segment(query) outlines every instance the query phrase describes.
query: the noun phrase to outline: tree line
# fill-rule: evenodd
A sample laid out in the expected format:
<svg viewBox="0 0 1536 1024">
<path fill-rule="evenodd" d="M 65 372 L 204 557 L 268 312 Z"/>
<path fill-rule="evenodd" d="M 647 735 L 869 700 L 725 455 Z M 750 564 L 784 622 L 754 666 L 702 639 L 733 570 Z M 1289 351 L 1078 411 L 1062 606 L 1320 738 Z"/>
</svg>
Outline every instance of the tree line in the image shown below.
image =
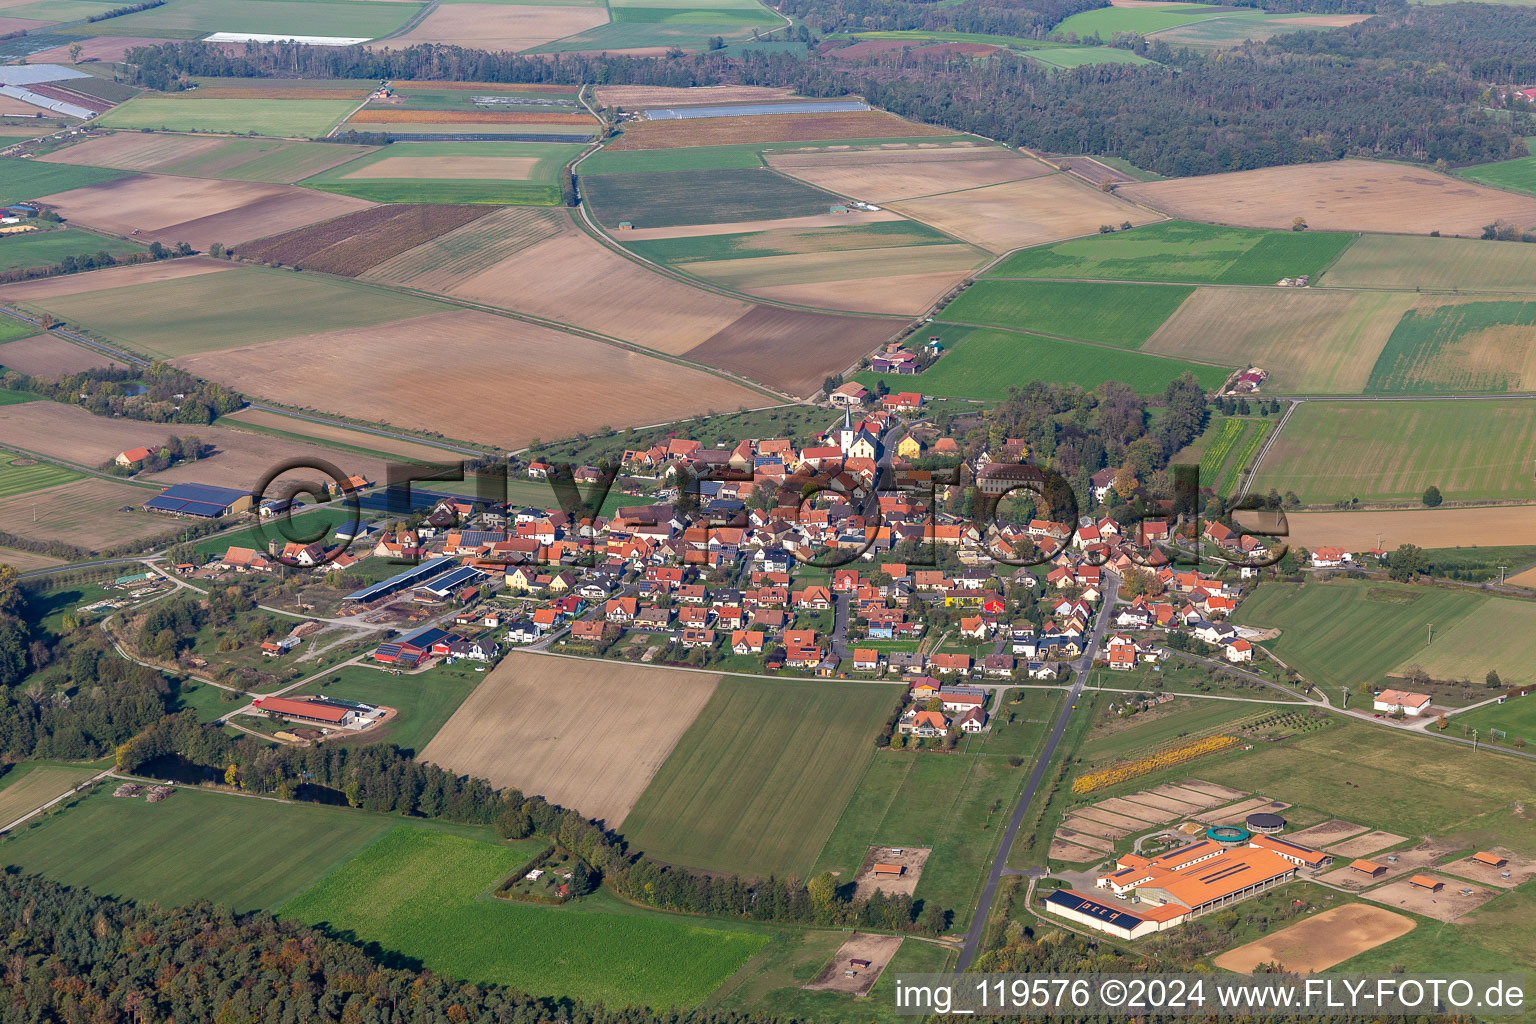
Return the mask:
<svg viewBox="0 0 1536 1024">
<path fill-rule="evenodd" d="M 0 367 L 0 387 L 34 394 L 63 403 L 81 406 L 96 415 L 118 417 L 157 423 L 207 424 L 246 405 L 244 396 L 222 385 L 202 380 L 168 364 L 155 363 L 143 368 L 96 367 L 55 378 L 30 375 Z"/>
</svg>

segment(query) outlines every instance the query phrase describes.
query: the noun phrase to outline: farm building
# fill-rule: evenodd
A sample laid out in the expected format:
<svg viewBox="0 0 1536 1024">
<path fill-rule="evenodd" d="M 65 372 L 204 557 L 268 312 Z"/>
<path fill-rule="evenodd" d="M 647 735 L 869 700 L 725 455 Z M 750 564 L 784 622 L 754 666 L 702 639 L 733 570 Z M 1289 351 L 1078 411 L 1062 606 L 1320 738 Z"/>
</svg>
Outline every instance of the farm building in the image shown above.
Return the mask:
<svg viewBox="0 0 1536 1024">
<path fill-rule="evenodd" d="M 1474 854 L 1472 859 L 1486 866 L 1497 868 L 1503 868 L 1508 862 L 1506 858 L 1491 852 L 1480 852 Z"/>
<path fill-rule="evenodd" d="M 1285 818 L 1277 814 L 1266 812 L 1256 812 L 1247 816 L 1245 823 L 1250 832 L 1261 834 L 1268 834 L 1278 832 L 1284 828 L 1286 824 Z"/>
<path fill-rule="evenodd" d="M 1411 885 L 1417 887 L 1426 889 L 1433 892 L 1437 892 L 1443 889 L 1445 883 L 1440 879 L 1430 876 L 1419 874 L 1414 874 L 1409 880 Z"/>
<path fill-rule="evenodd" d="M 152 452 L 149 448 L 141 446 L 121 451 L 114 460 L 117 465 L 124 468 L 129 468 L 142 462 L 151 456 Z"/>
<path fill-rule="evenodd" d="M 1182 909 L 1168 906 L 1136 906 L 1132 909 L 1108 904 L 1073 890 L 1055 890 L 1045 900 L 1051 912 L 1076 923 L 1125 939 L 1134 939 L 1182 923 L 1187 914 Z"/>
<path fill-rule="evenodd" d="M 343 602 L 369 604 L 395 595 L 423 584 L 458 565 L 457 560 L 446 557 L 431 559 L 380 582 L 346 595 Z"/>
<path fill-rule="evenodd" d="M 884 863 L 878 862 L 873 865 L 872 872 L 876 877 L 883 877 L 898 878 L 903 876 L 905 871 L 905 866 L 900 864 Z"/>
<path fill-rule="evenodd" d="M 1373 706 L 1375 710 L 1390 713 L 1397 713 L 1400 709 L 1405 715 L 1418 716 L 1430 707 L 1432 698 L 1426 694 L 1388 689 L 1381 692 L 1375 696 Z"/>
<path fill-rule="evenodd" d="M 1378 877 L 1386 872 L 1386 867 L 1371 861 L 1363 859 L 1357 859 L 1348 866 L 1354 870 L 1373 878 Z"/>
<path fill-rule="evenodd" d="M 364 722 L 378 710 L 375 706 L 353 702 L 320 697 L 305 699 L 295 699 L 275 696 L 254 699 L 253 706 L 258 709 L 280 717 L 343 727 L 352 726 Z"/>
<path fill-rule="evenodd" d="M 198 484 L 177 484 L 167 488 L 159 495 L 146 501 L 142 507 L 147 510 L 176 515 L 185 515 L 203 518 L 215 518 L 249 511 L 253 504 L 253 496 L 248 492 L 235 489 Z"/>
</svg>

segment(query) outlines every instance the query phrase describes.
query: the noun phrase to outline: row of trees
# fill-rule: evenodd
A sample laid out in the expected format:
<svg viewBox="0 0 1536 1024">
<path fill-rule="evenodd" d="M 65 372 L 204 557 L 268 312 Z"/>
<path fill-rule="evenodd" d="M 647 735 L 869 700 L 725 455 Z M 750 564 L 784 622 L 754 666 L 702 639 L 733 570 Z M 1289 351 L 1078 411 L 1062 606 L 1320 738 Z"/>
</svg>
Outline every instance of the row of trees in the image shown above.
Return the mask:
<svg viewBox="0 0 1536 1024">
<path fill-rule="evenodd" d="M 176 256 L 191 255 L 193 251 L 187 243 L 180 243 L 175 251 L 168 249 L 158 242 L 154 242 L 148 251 L 114 256 L 103 249 L 93 253 L 85 252 L 65 256 L 57 263 L 39 266 L 16 268 L 0 272 L 0 283 L 8 283 L 38 278 L 66 275 L 114 266 L 150 262 Z"/>
<path fill-rule="evenodd" d="M 35 394 L 55 401 L 82 406 L 95 415 L 119 417 L 157 423 L 209 424 L 218 417 L 241 408 L 246 402 L 241 394 L 216 383 L 204 381 L 168 364 L 156 363 L 144 368 L 93 368 L 55 378 L 29 375 L 13 370 L 0 371 L 0 387 Z"/>
</svg>

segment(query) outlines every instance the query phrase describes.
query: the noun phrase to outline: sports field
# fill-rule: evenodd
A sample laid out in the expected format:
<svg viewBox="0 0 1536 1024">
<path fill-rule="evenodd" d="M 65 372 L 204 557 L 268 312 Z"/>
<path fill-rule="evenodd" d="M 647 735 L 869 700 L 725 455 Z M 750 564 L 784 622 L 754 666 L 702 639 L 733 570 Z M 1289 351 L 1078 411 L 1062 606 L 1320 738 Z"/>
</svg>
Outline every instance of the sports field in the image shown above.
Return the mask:
<svg viewBox="0 0 1536 1024">
<path fill-rule="evenodd" d="M 1355 498 L 1365 501 L 1412 501 L 1415 505 L 1426 487 L 1437 485 L 1447 501 L 1536 500 L 1531 468 L 1536 462 L 1536 402 L 1513 399 L 1480 401 L 1305 402 L 1293 414 L 1260 466 L 1255 490 L 1294 490 L 1307 505 Z"/>
<path fill-rule="evenodd" d="M 33 199 L 59 192 L 124 177 L 125 171 L 98 167 L 61 167 L 23 159 L 0 157 L 0 205 Z"/>
<path fill-rule="evenodd" d="M 24 307 L 45 309 L 57 317 L 138 351 L 167 359 L 335 329 L 364 326 L 445 311 L 447 307 L 429 300 L 346 284 L 318 277 L 243 266 L 230 270 L 153 283 L 91 291 L 21 303 Z"/>
<path fill-rule="evenodd" d="M 264 0 L 255 4 L 240 0 L 171 0 L 163 6 L 113 19 L 112 31 L 118 35 L 196 39 L 214 32 L 285 34 L 358 38 L 372 38 L 396 30 L 421 9 L 421 3 L 371 0 Z"/>
<path fill-rule="evenodd" d="M 1324 286 L 1437 290 L 1516 292 L 1536 290 L 1536 247 L 1503 242 L 1466 239 L 1376 235 L 1362 235 L 1325 273 L 1320 283 Z"/>
<path fill-rule="evenodd" d="M 1536 324 L 1536 302 L 1490 301 L 1429 306 L 1425 304 L 1404 314 L 1384 346 L 1364 390 L 1368 394 L 1492 393 L 1527 390 L 1536 384 Z"/>
<path fill-rule="evenodd" d="M 306 179 L 303 185 L 379 202 L 488 203 L 522 205 L 557 205 L 560 201 L 559 175 L 564 165 L 581 152 L 580 146 L 555 143 L 482 142 L 407 142 L 395 144 Z"/>
<path fill-rule="evenodd" d="M 81 766 L 31 762 L 14 765 L 0 777 L 0 828 L 67 791 L 97 774 L 99 769 Z"/>
<path fill-rule="evenodd" d="M 1536 699 L 1513 697 L 1503 704 L 1492 704 L 1455 716 L 1452 721 L 1458 727 L 1477 728 L 1481 736 L 1487 736 L 1490 728 L 1503 730 L 1511 743 L 1517 738 L 1524 739 L 1528 746 L 1536 741 Z M 1509 682 L 1526 682 L 1512 678 Z"/>
<path fill-rule="evenodd" d="M 257 138 L 203 138 L 185 135 L 120 132 L 104 134 L 55 152 L 41 159 L 54 164 L 85 165 L 199 177 L 225 178 L 276 183 L 292 183 L 369 151 L 363 147 Z"/>
<path fill-rule="evenodd" d="M 829 206 L 840 203 L 839 198 L 763 168 L 684 171 L 668 174 L 602 175 L 584 181 L 586 198 L 601 221 L 610 228 L 627 221 L 640 228 L 794 217 L 828 213 Z"/>
<path fill-rule="evenodd" d="M 999 401 L 1006 397 L 1009 389 L 1035 380 L 1074 383 L 1091 390 L 1107 380 L 1118 380 L 1145 394 L 1161 392 L 1167 384 L 1187 371 L 1193 371 L 1207 390 L 1219 386 L 1230 373 L 1229 369 L 1009 331 L 933 325 L 949 352 L 914 381 L 924 394 L 942 397 L 971 398 L 983 401 Z M 868 388 L 881 379 L 892 388 L 898 379 L 863 371 L 854 377 Z"/>
<path fill-rule="evenodd" d="M 277 908 L 395 825 L 392 817 L 304 804 L 289 805 L 182 788 L 162 803 L 109 796 L 116 783 L 109 780 L 79 806 L 54 816 L 5 844 L 4 860 L 29 871 L 37 871 L 66 884 L 90 887 L 95 893 L 174 905 L 206 898 L 216 900 L 238 911 Z"/>
<path fill-rule="evenodd" d="M 1316 274 L 1346 249 L 1355 236 L 1346 233 L 1270 232 L 1177 221 L 1149 224 L 1126 232 L 1117 232 L 1026 250 L 1010 256 L 987 273 L 988 278 L 1068 278 L 1091 280 L 1270 285 L 1282 278 Z"/>
<path fill-rule="evenodd" d="M 1314 682 L 1355 687 L 1362 682 L 1385 683 L 1387 674 L 1404 665 L 1405 658 L 1416 659 L 1435 648 L 1425 649 L 1426 623 L 1433 622 L 1437 636 L 1442 639 L 1462 622 L 1481 613 L 1489 598 L 1474 591 L 1447 590 L 1391 584 L 1348 581 L 1304 584 L 1264 583 L 1240 605 L 1234 621 L 1247 626 L 1282 629 L 1281 637 L 1264 645 Z M 1476 665 L 1470 665 L 1453 675 L 1471 675 Z M 1479 663 L 1484 653 L 1474 652 Z M 1479 679 L 1487 668 L 1476 671 Z"/>
<path fill-rule="evenodd" d="M 993 325 L 1135 349 L 1140 347 L 1195 289 L 1187 287 L 1090 282 L 1004 281 L 988 279 L 976 282 L 936 315 L 942 320 L 961 323 Z"/>
<path fill-rule="evenodd" d="M 286 138 L 323 136 L 356 106 L 355 101 L 315 99 L 232 99 L 199 97 L 194 94 L 158 94 L 144 93 L 102 115 L 96 123 L 103 126 L 130 129 L 158 129 L 175 131 L 254 132 L 259 135 Z M 282 6 L 282 0 L 262 0 L 261 6 Z M 356 0 L 362 6 L 368 0 Z M 400 4 L 384 4 L 394 8 Z"/>
<path fill-rule="evenodd" d="M 15 269 L 53 266 L 68 257 L 94 256 L 103 251 L 114 257 L 143 251 L 143 247 L 131 241 L 103 236 L 80 230 L 67 228 L 59 231 L 37 232 L 0 238 L 0 271 Z"/>
<path fill-rule="evenodd" d="M 0 498 L 23 494 L 79 479 L 82 475 L 61 467 L 40 463 L 33 459 L 21 456 L 16 453 L 0 449 Z"/>
<path fill-rule="evenodd" d="M 639 911 L 600 893 L 562 908 L 483 897 L 543 846 L 542 839 L 507 845 L 403 824 L 280 910 L 281 916 L 343 930 L 419 961 L 425 968 L 469 981 L 503 983 L 532 993 L 623 1004 L 692 1006 L 701 1000 L 769 940 L 769 934 L 745 926 Z"/>
<path fill-rule="evenodd" d="M 634 847 L 663 862 L 747 875 L 794 874 L 805 877 L 857 786 L 872 753 L 875 732 L 891 712 L 898 695 L 886 685 L 723 677 L 710 699 L 622 824 L 622 832 Z"/>
</svg>

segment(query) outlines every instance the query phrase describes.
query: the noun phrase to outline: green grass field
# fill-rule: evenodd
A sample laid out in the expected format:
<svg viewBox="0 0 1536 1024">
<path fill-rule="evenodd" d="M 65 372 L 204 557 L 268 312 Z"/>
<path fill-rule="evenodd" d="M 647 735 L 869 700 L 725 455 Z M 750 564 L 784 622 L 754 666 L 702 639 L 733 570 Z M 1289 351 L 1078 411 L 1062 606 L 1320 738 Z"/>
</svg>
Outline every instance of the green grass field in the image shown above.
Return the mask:
<svg viewBox="0 0 1536 1024">
<path fill-rule="evenodd" d="M 4 316 L 0 321 L 0 344 L 37 334 L 39 329 L 33 325 Z M 0 359 L 0 365 L 3 365 L 3 359 Z"/>
<path fill-rule="evenodd" d="M 1145 34 L 1207 20 L 1213 18 L 1242 17 L 1219 7 L 1197 4 L 1171 3 L 1165 7 L 1126 8 L 1106 7 L 1073 15 L 1055 26 L 1052 33 L 1063 36 L 1074 32 L 1079 38 L 1097 36 L 1108 42 L 1115 33 L 1129 33 Z"/>
<path fill-rule="evenodd" d="M 606 1002 L 614 1005 L 691 1006 L 698 1003 L 768 941 L 767 933 L 637 910 L 600 894 L 560 908 L 489 898 L 486 893 L 528 860 L 531 841 L 512 846 L 401 825 L 281 910 L 281 915 L 347 932 L 413 959 L 431 970 L 472 981 L 504 983 L 532 993 Z"/>
<path fill-rule="evenodd" d="M 1128 284 L 1034 281 L 1006 281 L 986 279 L 975 283 L 936 315 L 943 321 L 1001 326 L 1134 349 L 1140 347 L 1194 290 L 1188 287 Z"/>
<path fill-rule="evenodd" d="M 1270 232 L 1170 220 L 1119 232 L 1025 250 L 1010 256 L 987 273 L 987 278 L 1068 278 L 1095 280 L 1271 285 L 1281 278 L 1317 274 L 1345 249 L 1356 236 L 1342 233 Z"/>
<path fill-rule="evenodd" d="M 26 762 L 11 766 L 0 777 L 0 828 L 97 774 L 100 769 L 83 766 L 34 762 Z"/>
<path fill-rule="evenodd" d="M 1198 463 L 1201 485 L 1221 494 L 1229 494 L 1241 483 L 1243 470 L 1249 468 L 1265 438 L 1278 420 L 1242 417 L 1228 417 L 1217 414 L 1211 417 L 1205 431 L 1173 460 L 1177 464 Z"/>
<path fill-rule="evenodd" d="M 16 269 L 53 266 L 69 256 L 95 255 L 104 251 L 114 257 L 144 251 L 144 247 L 131 241 L 103 236 L 77 229 L 68 228 L 63 230 L 0 237 L 0 271 Z"/>
<path fill-rule="evenodd" d="M 1264 705 L 1233 701 L 1217 701 L 1194 698 L 1180 698 L 1171 703 L 1122 721 L 1110 712 L 1107 719 L 1115 726 L 1110 730 L 1095 729 L 1076 753 L 1086 765 L 1096 767 L 1143 756 L 1154 747 L 1265 712 Z M 1113 680 L 1100 678 L 1107 685 L 1115 685 Z M 1138 778 L 1136 788 L 1142 785 Z"/>
<path fill-rule="evenodd" d="M 1428 485 L 1438 486 L 1446 500 L 1536 500 L 1531 468 L 1536 462 L 1536 403 L 1518 399 L 1477 401 L 1305 402 L 1298 407 L 1260 466 L 1254 489 L 1294 490 L 1305 504 L 1324 504 L 1358 497 L 1362 501 L 1417 502 Z"/>
<path fill-rule="evenodd" d="M 1491 186 L 1536 194 L 1536 156 L 1527 156 L 1464 168 L 1458 172 L 1460 176 Z"/>
<path fill-rule="evenodd" d="M 7 17 L 62 23 L 78 21 L 105 14 L 114 9 L 114 4 L 103 0 L 35 0 L 33 2 L 7 8 Z"/>
<path fill-rule="evenodd" d="M 723 7 L 712 4 L 696 4 L 691 2 L 674 7 L 666 3 L 649 3 L 644 6 L 611 6 L 609 23 L 532 48 L 527 53 L 551 53 L 584 50 L 613 50 L 639 47 L 668 46 L 697 50 L 705 49 L 712 37 L 718 36 L 727 42 L 748 40 L 754 31 L 769 31 L 783 27 L 784 21 L 759 5 Z"/>
<path fill-rule="evenodd" d="M 801 151 L 855 145 L 862 147 L 889 144 L 911 145 L 911 138 L 888 138 L 884 139 L 836 140 L 800 142 L 761 143 L 648 150 L 599 150 L 581 162 L 577 169 L 580 176 L 758 168 L 765 166 L 761 154 L 779 151 Z M 943 136 L 923 140 L 924 145 L 943 145 L 946 141 Z"/>
<path fill-rule="evenodd" d="M 130 36 L 182 38 L 198 38 L 214 32 L 234 32 L 375 38 L 398 29 L 422 8 L 422 4 L 365 0 L 263 0 L 257 4 L 241 0 L 171 0 L 163 6 L 113 19 L 112 30 Z"/>
<path fill-rule="evenodd" d="M 1484 240 L 1405 236 L 1363 235 L 1326 271 L 1320 282 L 1324 286 L 1375 288 L 1512 292 L 1536 290 L 1536 246 Z"/>
<path fill-rule="evenodd" d="M 298 99 L 233 99 L 200 97 L 194 94 L 142 94 L 104 114 L 95 122 L 101 126 L 119 128 L 244 133 L 283 138 L 322 137 L 357 105 L 350 100 Z M 258 7 L 281 6 L 283 0 L 262 0 Z M 404 4 L 389 4 L 383 6 L 400 7 Z M 368 0 L 356 0 L 360 7 Z"/>
<path fill-rule="evenodd" d="M 16 461 L 33 462 L 30 458 L 26 458 L 0 448 L 0 498 L 23 494 L 79 479 L 81 475 L 70 470 L 44 463 L 21 466 L 15 465 Z"/>
<path fill-rule="evenodd" d="M 396 708 L 400 713 L 374 741 L 391 743 L 410 751 L 420 751 L 486 676 L 463 663 L 440 666 L 425 676 L 397 677 L 377 669 L 355 666 L 341 668 L 296 692 L 358 701 Z"/>
<path fill-rule="evenodd" d="M 1476 606 L 1475 613 L 1457 619 L 1446 629 L 1436 620 L 1434 639 L 1427 647 L 1420 642 L 1398 667 L 1403 670 L 1415 664 L 1437 679 L 1469 679 L 1480 683 L 1490 669 L 1496 670 L 1504 682 L 1511 685 L 1536 683 L 1536 603 L 1500 597 L 1488 597 Z"/>
<path fill-rule="evenodd" d="M 839 198 L 764 168 L 682 171 L 666 175 L 648 174 L 594 176 L 584 182 L 585 197 L 602 223 L 611 227 L 627 220 L 639 228 L 782 218 L 826 213 L 830 205 L 840 203 Z"/>
<path fill-rule="evenodd" d="M 1159 392 L 1185 372 L 1192 371 L 1207 390 L 1221 385 L 1231 370 L 1137 353 L 1006 331 L 937 325 L 932 332 L 942 337 L 949 352 L 916 379 L 913 385 L 928 395 L 989 401 L 1003 400 L 1010 389 L 1037 380 L 1079 384 L 1090 390 L 1107 380 L 1118 380 L 1145 394 Z M 863 371 L 853 378 L 868 387 L 882 379 L 894 390 L 903 379 Z"/>
<path fill-rule="evenodd" d="M 1447 590 L 1379 583 L 1331 582 L 1298 584 L 1264 583 L 1240 605 L 1234 621 L 1241 624 L 1282 629 L 1281 637 L 1263 645 L 1314 682 L 1354 687 L 1363 682 L 1382 683 L 1388 674 L 1410 660 L 1420 660 L 1426 656 L 1426 624 L 1434 622 L 1438 645 L 1463 621 L 1481 613 L 1488 598 L 1473 591 Z"/>
<path fill-rule="evenodd" d="M 230 271 L 48 298 L 46 307 L 54 316 L 151 355 L 167 358 L 348 327 L 365 326 L 444 310 L 439 303 L 313 276 L 239 266 Z"/>
<path fill-rule="evenodd" d="M 1522 738 L 1527 745 L 1536 744 L 1536 699 L 1512 697 L 1504 705 L 1493 704 L 1454 716 L 1452 722 L 1454 726 L 1478 729 L 1480 737 L 1488 738 L 1490 728 L 1502 730 L 1507 733 L 1507 741 L 1495 741 L 1507 744 Z"/>
<path fill-rule="evenodd" d="M 32 160 L 0 157 L 0 204 L 8 204 L 37 198 L 127 176 L 129 172 L 103 168 L 42 163 Z"/>
<path fill-rule="evenodd" d="M 1407 311 L 1397 324 L 1374 365 L 1364 393 L 1370 394 L 1441 394 L 1454 392 L 1493 393 L 1527 389 L 1534 382 L 1526 378 L 1524 352 L 1518 352 L 1507 362 L 1497 360 L 1497 353 L 1509 351 L 1512 336 L 1530 335 L 1528 331 L 1512 332 L 1507 328 L 1536 326 L 1536 302 L 1493 301 L 1440 306 L 1428 311 Z"/>
<path fill-rule="evenodd" d="M 794 874 L 805 877 L 852 794 L 873 751 L 873 738 L 900 694 L 885 685 L 779 680 L 769 682 L 726 676 L 620 827 L 630 845 L 663 862 L 747 875 Z"/>
<path fill-rule="evenodd" d="M 0 389 L 0 406 L 20 404 L 26 402 L 44 400 L 39 396 L 26 392 L 22 392 L 5 389 Z"/>
<path fill-rule="evenodd" d="M 954 244 L 954 239 L 916 221 L 886 221 L 846 227 L 829 227 L 794 230 L 786 229 L 635 241 L 625 246 L 648 260 L 667 264 L 739 259 L 831 251 L 848 251 L 931 245 Z"/>
<path fill-rule="evenodd" d="M 110 783 L 75 807 L 56 814 L 0 845 L 0 860 L 72 885 L 87 886 L 99 894 L 158 901 L 167 907 L 204 898 L 220 902 L 236 910 L 273 909 L 295 896 L 397 823 L 392 816 L 302 804 L 293 805 L 183 789 L 161 804 L 149 804 L 143 799 L 112 798 Z"/>
<path fill-rule="evenodd" d="M 483 142 L 399 142 L 303 180 L 305 186 L 384 203 L 410 202 L 477 203 L 515 205 L 559 205 L 561 193 L 559 179 L 563 166 L 582 151 L 579 145 L 557 143 Z M 382 161 L 398 157 L 450 160 L 460 157 L 480 157 L 537 160 L 525 180 L 495 179 L 372 178 L 351 177 Z"/>
</svg>

